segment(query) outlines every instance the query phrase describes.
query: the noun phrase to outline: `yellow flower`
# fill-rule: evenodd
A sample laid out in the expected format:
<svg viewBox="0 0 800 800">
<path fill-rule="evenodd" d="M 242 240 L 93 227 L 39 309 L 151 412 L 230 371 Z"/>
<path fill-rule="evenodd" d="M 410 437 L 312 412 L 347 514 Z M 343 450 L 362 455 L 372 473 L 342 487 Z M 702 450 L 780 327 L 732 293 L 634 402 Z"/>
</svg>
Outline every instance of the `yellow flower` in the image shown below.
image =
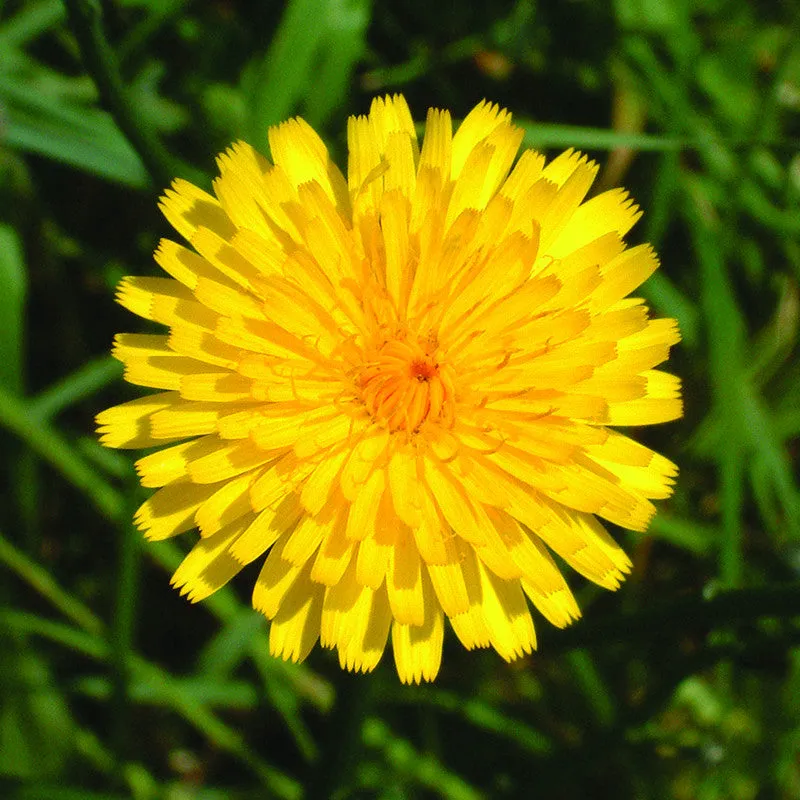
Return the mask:
<svg viewBox="0 0 800 800">
<path fill-rule="evenodd" d="M 514 163 L 523 136 L 506 111 L 483 101 L 452 134 L 449 112 L 430 109 L 421 148 L 405 100 L 397 96 L 374 100 L 369 115 L 349 119 L 347 177 L 334 165 L 322 140 L 301 118 L 269 130 L 272 163 L 241 142 L 219 157 L 214 197 L 179 179 L 160 201 L 163 213 L 192 249 L 164 239 L 154 258 L 171 277 L 125 278 L 117 300 L 137 315 L 169 327 L 167 335 L 119 334 L 114 349 L 129 382 L 163 391 L 104 411 L 97 417 L 102 441 L 110 447 L 164 447 L 137 461 L 143 486 L 159 488 L 139 510 L 135 521 L 149 539 L 160 540 L 197 527 L 201 537 L 175 573 L 173 583 L 194 602 L 211 595 L 251 561 L 267 554 L 253 593 L 252 604 L 271 620 L 270 652 L 285 659 L 303 660 L 317 641 L 337 651 L 343 668 L 367 671 L 377 666 L 390 634 L 401 681 L 434 680 L 440 666 L 445 617 L 466 649 L 491 646 L 508 661 L 537 646 L 529 604 L 559 628 L 579 616 L 579 610 L 551 552 L 596 584 L 615 590 L 631 563 L 596 517 L 642 532 L 655 510 L 650 500 L 669 496 L 677 469 L 671 462 L 609 427 L 659 423 L 682 415 L 679 380 L 655 369 L 680 337 L 674 319 L 651 319 L 641 299 L 625 298 L 656 269 L 657 257 L 648 245 L 627 248 L 623 238 L 640 214 L 623 190 L 610 191 L 585 201 L 598 167 L 571 150 L 550 161 L 529 150 Z"/>
</svg>

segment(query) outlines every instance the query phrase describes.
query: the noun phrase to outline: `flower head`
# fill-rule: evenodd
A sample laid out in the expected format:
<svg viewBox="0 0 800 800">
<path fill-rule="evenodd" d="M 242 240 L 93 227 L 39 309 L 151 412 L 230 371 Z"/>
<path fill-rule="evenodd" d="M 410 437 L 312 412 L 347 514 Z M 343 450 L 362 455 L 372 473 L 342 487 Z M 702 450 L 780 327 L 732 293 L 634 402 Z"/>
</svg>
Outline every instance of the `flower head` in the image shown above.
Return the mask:
<svg viewBox="0 0 800 800">
<path fill-rule="evenodd" d="M 598 168 L 571 150 L 546 163 L 543 155 L 527 150 L 515 161 L 522 136 L 507 112 L 483 101 L 453 133 L 448 111 L 430 110 L 422 146 L 402 96 L 374 100 L 369 115 L 349 119 L 347 177 L 336 168 L 319 136 L 300 118 L 269 129 L 272 162 L 240 142 L 221 156 L 213 196 L 177 179 L 161 200 L 162 212 L 191 248 L 164 239 L 154 257 L 170 277 L 128 277 L 119 286 L 118 301 L 132 312 L 170 328 L 166 335 L 119 334 L 113 348 L 130 382 L 162 391 L 104 411 L 97 417 L 102 440 L 108 447 L 162 447 L 136 462 L 142 485 L 158 489 L 135 515 L 147 538 L 159 541 L 196 527 L 201 536 L 172 579 L 193 602 L 209 596 L 253 560 L 266 556 L 253 593 L 253 606 L 271 619 L 270 650 L 279 657 L 301 661 L 317 642 L 337 650 L 343 668 L 373 670 L 390 636 L 401 680 L 433 680 L 440 667 L 445 616 L 466 649 L 491 646 L 508 661 L 537 646 L 529 602 L 555 626 L 565 626 L 581 613 L 552 553 L 596 584 L 614 590 L 631 563 L 597 518 L 640 532 L 649 525 L 654 499 L 668 497 L 677 469 L 668 460 L 611 428 L 675 420 L 682 411 L 678 379 L 656 369 L 680 337 L 674 319 L 650 319 L 642 300 L 626 297 L 656 269 L 658 261 L 650 246 L 627 247 L 623 239 L 640 214 L 624 192 L 616 189 L 585 200 Z"/>
</svg>

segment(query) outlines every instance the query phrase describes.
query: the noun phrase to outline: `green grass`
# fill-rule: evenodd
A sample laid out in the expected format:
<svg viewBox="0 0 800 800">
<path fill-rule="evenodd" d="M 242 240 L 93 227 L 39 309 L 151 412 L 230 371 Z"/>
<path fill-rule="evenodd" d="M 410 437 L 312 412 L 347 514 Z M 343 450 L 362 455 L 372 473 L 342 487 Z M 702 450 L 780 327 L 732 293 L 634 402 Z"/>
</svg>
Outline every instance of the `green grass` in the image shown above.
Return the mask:
<svg viewBox="0 0 800 800">
<path fill-rule="evenodd" d="M 291 0 L 284 4 L 199 3 L 186 0 L 19 0 L 0 4 L 0 633 L 0 795 L 11 798 L 164 798 L 437 797 L 457 799 L 520 797 L 745 800 L 800 797 L 800 346 L 800 5 L 793 0 L 763 8 L 746 0 L 584 0 L 580 2 L 372 3 L 367 0 Z M 525 131 L 525 145 L 553 153 L 570 146 L 588 151 L 603 165 L 600 184 L 626 186 L 646 211 L 630 240 L 654 243 L 663 267 L 642 289 L 657 314 L 677 317 L 684 337 L 669 367 L 685 380 L 686 417 L 646 432 L 646 440 L 682 467 L 677 489 L 644 536 L 618 532 L 636 566 L 630 581 L 613 596 L 573 579 L 586 619 L 564 632 L 539 623 L 540 653 L 508 666 L 491 652 L 464 653 L 449 637 L 441 676 L 433 686 L 401 687 L 387 657 L 372 677 L 342 675 L 333 656 L 317 649 L 303 666 L 271 659 L 265 621 L 249 608 L 246 575 L 194 608 L 168 586 L 185 542 L 145 544 L 129 522 L 142 497 L 129 454 L 104 450 L 93 437 L 93 415 L 134 395 L 107 354 L 113 333 L 138 326 L 113 304 L 113 286 L 122 274 L 154 274 L 151 252 L 167 228 L 156 209 L 157 194 L 176 174 L 210 186 L 214 155 L 239 137 L 266 150 L 268 126 L 300 113 L 320 131 L 340 162 L 345 158 L 345 117 L 366 111 L 373 94 L 403 91 L 419 120 L 428 106 L 450 107 L 458 119 L 484 96 L 509 108 Z"/>
</svg>

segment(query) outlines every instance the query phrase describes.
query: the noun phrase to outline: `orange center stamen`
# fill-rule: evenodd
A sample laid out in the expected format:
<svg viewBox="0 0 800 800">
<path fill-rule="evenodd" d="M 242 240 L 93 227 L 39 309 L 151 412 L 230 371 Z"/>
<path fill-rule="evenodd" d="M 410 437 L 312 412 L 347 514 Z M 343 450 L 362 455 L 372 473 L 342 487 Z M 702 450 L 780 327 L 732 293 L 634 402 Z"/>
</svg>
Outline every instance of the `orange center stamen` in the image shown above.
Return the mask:
<svg viewBox="0 0 800 800">
<path fill-rule="evenodd" d="M 391 431 L 403 430 L 414 433 L 426 420 L 447 421 L 452 417 L 453 392 L 447 369 L 441 366 L 437 358 L 438 353 L 406 340 L 391 340 L 384 343 L 378 350 L 374 359 L 367 362 L 357 378 L 357 382 L 362 400 L 376 423 L 387 426 Z"/>
</svg>

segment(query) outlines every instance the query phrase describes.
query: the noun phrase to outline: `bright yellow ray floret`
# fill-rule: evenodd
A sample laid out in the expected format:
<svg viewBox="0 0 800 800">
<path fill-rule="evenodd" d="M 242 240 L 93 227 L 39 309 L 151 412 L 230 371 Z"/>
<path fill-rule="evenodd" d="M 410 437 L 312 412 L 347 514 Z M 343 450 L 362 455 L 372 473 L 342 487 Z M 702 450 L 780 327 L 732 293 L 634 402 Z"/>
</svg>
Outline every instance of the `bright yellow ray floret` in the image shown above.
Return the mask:
<svg viewBox="0 0 800 800">
<path fill-rule="evenodd" d="M 271 620 L 270 647 L 275 656 L 298 661 L 317 643 L 337 650 L 342 667 L 366 672 L 378 665 L 390 635 L 397 670 L 404 683 L 435 679 L 440 667 L 445 617 L 465 648 L 492 647 L 508 661 L 537 647 L 529 603 L 551 623 L 562 628 L 581 614 L 553 554 L 599 586 L 616 589 L 632 565 L 599 520 L 644 531 L 655 511 L 651 500 L 669 497 L 678 470 L 670 461 L 611 428 L 671 421 L 682 414 L 679 380 L 656 369 L 680 337 L 674 320 L 651 319 L 642 300 L 627 298 L 659 265 L 650 246 L 627 247 L 624 239 L 640 212 L 621 189 L 586 199 L 598 168 L 571 150 L 550 161 L 530 150 L 516 157 L 523 136 L 508 112 L 482 101 L 453 133 L 449 112 L 430 110 L 422 144 L 403 97 L 376 98 L 368 115 L 348 121 L 348 174 L 338 171 L 320 137 L 300 118 L 270 129 L 271 161 L 239 142 L 221 156 L 213 196 L 179 179 L 161 198 L 162 211 L 188 245 L 162 240 L 154 257 L 170 278 L 125 278 L 117 300 L 132 312 L 169 328 L 165 335 L 119 334 L 113 347 L 129 381 L 159 392 L 98 414 L 100 440 L 110 447 L 158 447 L 135 464 L 143 485 L 156 489 L 134 518 L 147 537 L 158 541 L 197 527 L 201 536 L 172 579 L 193 602 L 209 596 L 254 559 L 264 559 L 253 593 L 253 606 Z"/>
</svg>

